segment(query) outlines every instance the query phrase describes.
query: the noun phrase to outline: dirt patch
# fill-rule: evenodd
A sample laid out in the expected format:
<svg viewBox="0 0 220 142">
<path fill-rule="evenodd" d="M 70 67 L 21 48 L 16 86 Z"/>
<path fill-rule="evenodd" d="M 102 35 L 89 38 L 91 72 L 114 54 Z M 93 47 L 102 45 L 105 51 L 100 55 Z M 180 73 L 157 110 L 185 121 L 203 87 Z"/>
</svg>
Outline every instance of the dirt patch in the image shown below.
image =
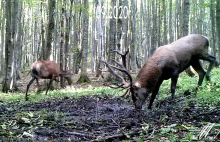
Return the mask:
<svg viewBox="0 0 220 142">
<path fill-rule="evenodd" d="M 7 132 L 11 132 L 11 138 L 15 139 L 16 138 L 21 137 L 22 140 L 27 139 L 35 141 L 110 141 L 135 140 L 142 135 L 144 140 L 151 140 L 153 135 L 163 126 L 167 126 L 173 124 L 180 125 L 190 123 L 198 127 L 202 127 L 200 122 L 205 121 L 205 122 L 220 123 L 220 107 L 210 111 L 208 108 L 199 108 L 192 102 L 186 105 L 182 98 L 177 98 L 176 101 L 170 102 L 169 98 L 160 102 L 155 101 L 153 110 L 148 110 L 145 106 L 141 111 L 134 110 L 133 104 L 126 99 L 105 95 L 101 96 L 91 95 L 92 96 L 81 97 L 77 99 L 71 99 L 67 98 L 60 100 L 56 100 L 39 103 L 24 105 L 19 105 L 13 104 L 5 106 L 4 104 L 0 105 L 0 126 L 8 126 L 1 129 L 0 138 L 3 139 L 8 140 L 10 135 Z M 142 128 L 147 125 L 146 129 Z M 179 138 L 183 135 L 180 133 Z"/>
</svg>

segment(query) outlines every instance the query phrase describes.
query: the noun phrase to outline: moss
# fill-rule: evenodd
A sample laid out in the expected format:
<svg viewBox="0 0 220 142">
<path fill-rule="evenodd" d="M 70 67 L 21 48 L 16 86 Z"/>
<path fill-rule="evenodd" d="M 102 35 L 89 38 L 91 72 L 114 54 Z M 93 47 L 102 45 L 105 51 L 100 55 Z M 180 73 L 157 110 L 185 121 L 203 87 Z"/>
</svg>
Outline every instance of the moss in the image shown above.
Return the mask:
<svg viewBox="0 0 220 142">
<path fill-rule="evenodd" d="M 91 82 L 87 75 L 81 75 L 78 81 L 76 82 L 79 83 L 87 83 Z"/>
</svg>

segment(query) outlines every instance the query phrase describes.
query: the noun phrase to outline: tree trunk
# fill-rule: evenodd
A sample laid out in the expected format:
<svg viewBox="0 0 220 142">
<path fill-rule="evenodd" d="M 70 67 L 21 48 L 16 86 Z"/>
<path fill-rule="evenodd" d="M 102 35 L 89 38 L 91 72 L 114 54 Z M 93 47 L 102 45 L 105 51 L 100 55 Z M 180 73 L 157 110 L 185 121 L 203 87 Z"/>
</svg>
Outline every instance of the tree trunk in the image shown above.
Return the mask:
<svg viewBox="0 0 220 142">
<path fill-rule="evenodd" d="M 148 24 L 143 24 L 146 26 L 145 33 L 146 38 L 145 51 L 145 63 L 150 55 L 151 40 L 150 38 L 151 28 L 150 24 L 151 20 L 150 21 L 151 15 L 150 17 L 151 13 L 150 14 L 151 10 L 151 6 L 150 1 L 144 1 L 145 3 L 144 10 L 145 8 L 144 12 L 145 10 L 146 14 L 144 14 L 144 18 L 147 14 L 147 17 L 145 18 L 144 19 L 145 22 L 143 22 Z"/>
<path fill-rule="evenodd" d="M 54 37 L 55 41 L 54 42 L 54 47 L 56 51 L 53 52 L 55 52 L 54 55 L 54 60 L 58 62 L 59 64 L 60 62 L 60 43 L 61 39 L 60 38 L 60 34 L 61 30 L 60 25 L 61 14 L 59 14 L 60 10 L 60 6 L 58 5 L 60 5 L 62 1 L 57 1 L 56 6 L 56 13 L 55 22 L 54 35 L 55 33 Z"/>
<path fill-rule="evenodd" d="M 112 62 L 112 60 L 115 59 L 115 52 L 111 52 L 116 49 L 116 21 L 113 17 L 112 15 L 112 18 L 110 20 L 109 37 L 109 40 L 108 45 L 109 43 L 108 50 L 108 54 L 109 52 L 108 58 L 108 60 L 111 64 Z M 115 0 L 111 0 L 111 7 L 114 7 L 116 5 L 116 1 Z M 113 9 L 110 9 L 110 12 L 113 12 Z"/>
<path fill-rule="evenodd" d="M 44 18 L 43 11 L 43 6 L 44 0 L 41 0 L 41 8 L 40 9 L 42 18 L 41 16 L 41 51 L 40 60 L 43 60 L 46 55 L 45 40 L 45 32 L 44 25 L 44 21 L 43 16 Z"/>
<path fill-rule="evenodd" d="M 190 4 L 189 0 L 183 0 L 183 13 L 182 11 L 183 15 L 182 13 L 183 19 L 182 17 L 183 21 L 182 26 L 181 32 L 182 30 L 182 36 L 184 36 L 188 35 L 189 31 L 189 18 L 190 8 Z M 194 76 L 194 74 L 190 67 L 189 67 L 184 71 L 190 76 Z"/>
<path fill-rule="evenodd" d="M 220 64 L 220 23 L 219 25 L 220 21 L 220 1 L 218 0 L 217 0 L 216 9 L 216 23 L 219 23 L 217 24 L 216 24 L 217 34 L 217 38 L 218 38 L 217 42 L 218 48 L 218 60 Z"/>
<path fill-rule="evenodd" d="M 156 12 L 157 14 L 156 3 L 155 1 L 152 1 L 152 10 L 153 18 L 152 16 L 153 20 L 152 18 L 153 22 L 152 20 L 153 23 L 152 28 L 151 43 L 150 55 L 152 55 L 156 49 L 157 45 L 157 35 L 155 31 L 157 31 L 157 16 Z"/>
<path fill-rule="evenodd" d="M 45 53 L 43 57 L 44 60 L 49 60 L 50 58 L 51 53 L 52 49 L 52 45 L 51 44 L 53 39 L 54 27 L 55 23 L 54 20 L 56 0 L 50 0 L 48 1 L 49 13 L 48 21 L 47 34 L 47 38 L 46 43 L 47 41 Z"/>
<path fill-rule="evenodd" d="M 64 63 L 64 67 L 66 71 L 68 68 L 68 61 L 70 57 L 69 52 L 70 52 L 69 49 L 69 37 L 71 28 L 70 25 L 71 18 L 72 16 L 71 17 L 72 14 L 73 0 L 71 0 L 70 3 L 70 8 L 69 15 L 68 15 L 66 10 L 66 24 L 65 39 L 65 43 L 64 48 L 65 46 L 65 52 L 64 56 L 65 54 L 64 60 L 65 58 Z"/>
<path fill-rule="evenodd" d="M 77 82 L 79 83 L 90 82 L 90 81 L 87 75 L 87 67 L 88 51 L 88 34 L 89 18 L 89 5 L 88 0 L 84 0 L 84 4 L 82 5 L 84 5 L 83 18 L 83 26 L 82 43 L 82 64 L 80 77 L 78 81 Z"/>
<path fill-rule="evenodd" d="M 169 43 L 172 43 L 174 41 L 173 36 L 174 38 L 173 34 L 174 36 L 173 30 L 172 17 L 172 6 L 173 8 L 172 4 L 172 0 L 169 0 Z"/>
<path fill-rule="evenodd" d="M 5 11 L 5 5 L 4 7 L 5 2 L 4 4 L 5 1 L 2 0 L 1 3 L 2 18 L 1 19 L 1 52 L 0 57 L 1 55 L 0 59 L 1 63 L 0 67 L 0 71 L 4 71 L 5 65 L 4 58 L 4 54 L 5 48 L 4 50 L 5 44 L 5 32 L 4 34 L 5 30 L 5 13 L 2 11 Z M 0 72 L 0 75 L 4 74 L 2 73 L 4 72 Z"/>
<path fill-rule="evenodd" d="M 165 0 L 163 0 L 163 16 L 164 14 L 163 18 L 164 16 L 163 23 L 163 28 L 164 26 L 163 32 L 164 30 L 163 35 L 163 45 L 166 45 L 168 43 L 167 36 L 167 20 L 166 13 L 167 15 L 166 10 L 166 5 Z"/>
<path fill-rule="evenodd" d="M 91 72 L 93 73 L 95 72 L 96 64 L 97 60 L 96 62 L 96 48 L 97 50 L 96 43 L 96 34 L 95 36 L 96 32 L 96 20 L 97 16 L 95 16 L 97 15 L 93 16 L 92 21 L 92 25 L 91 38 L 92 46 L 91 50 L 92 48 L 91 53 Z M 94 0 L 93 3 L 93 13 L 96 13 L 96 5 L 97 7 L 96 1 L 98 0 Z"/>
<path fill-rule="evenodd" d="M 182 11 L 183 15 L 182 32 L 183 30 L 182 36 L 187 36 L 189 32 L 189 18 L 190 8 L 190 4 L 189 0 L 183 0 L 183 13 Z"/>
<path fill-rule="evenodd" d="M 124 52 L 128 50 L 129 45 L 128 36 L 128 21 L 129 15 L 128 11 L 125 10 L 128 9 L 129 9 L 128 4 L 128 0 L 123 0 L 122 3 L 122 4 L 124 8 L 124 16 L 126 16 L 121 19 L 122 21 L 122 32 L 123 30 L 122 39 L 122 44 L 121 46 L 123 52 L 124 50 Z M 126 66 L 128 71 L 129 71 L 129 57 L 128 55 Z"/>
<path fill-rule="evenodd" d="M 98 61 L 96 68 L 96 77 L 98 77 L 103 73 L 99 70 L 102 68 L 101 63 L 100 61 L 103 60 L 102 49 L 103 51 L 103 45 L 102 40 L 103 36 L 102 23 L 102 4 L 100 0 L 98 0 L 97 4 L 96 2 L 97 9 L 96 7 L 96 12 L 97 16 L 96 14 L 97 28 L 97 38 L 98 36 L 97 46 L 98 50 L 97 51 L 98 59 L 97 63 Z"/>
<path fill-rule="evenodd" d="M 157 26 L 158 28 L 156 28 L 157 33 L 156 36 L 157 34 L 156 48 L 160 47 L 160 46 L 165 44 L 163 44 L 163 40 L 161 38 L 161 34 L 162 28 L 161 29 L 160 26 L 161 28 L 163 25 L 162 24 L 163 20 L 162 19 L 163 13 L 160 2 L 158 0 L 156 3 L 156 8 L 155 6 L 156 12 L 156 16 L 155 14 L 156 19 L 155 17 L 157 24 Z"/>
<path fill-rule="evenodd" d="M 19 10 L 18 23 L 18 31 L 17 42 L 16 47 L 17 45 L 17 59 L 16 63 L 17 61 L 17 68 L 18 66 L 17 70 L 16 68 L 17 72 L 21 70 L 20 69 L 22 64 L 22 52 L 23 46 L 22 41 L 23 43 L 22 39 L 24 35 L 23 36 L 22 23 L 22 10 L 23 10 L 22 8 L 23 6 L 21 2 Z M 18 79 L 20 78 L 19 73 L 17 73 L 17 77 Z"/>
<path fill-rule="evenodd" d="M 140 23 L 139 38 L 139 48 L 138 52 L 139 50 L 138 58 L 138 62 L 137 67 L 140 68 L 141 68 L 143 63 L 142 62 L 142 58 L 143 54 L 141 53 L 143 53 L 142 40 L 143 40 L 142 36 L 143 28 L 142 30 L 143 16 L 143 0 L 141 0 L 140 7 Z"/>
<path fill-rule="evenodd" d="M 212 47 L 212 52 L 215 57 L 216 57 L 216 50 L 215 43 L 216 45 L 215 34 L 215 30 L 216 32 L 215 27 L 216 27 L 215 24 L 215 9 L 214 11 L 215 5 L 214 6 L 215 0 L 211 0 L 210 8 L 210 12 L 211 24 L 211 30 L 212 36 L 210 44 L 211 49 Z"/>
<path fill-rule="evenodd" d="M 13 66 L 14 60 L 13 62 L 14 55 L 13 51 L 12 34 L 12 24 L 11 17 L 12 19 L 11 6 L 11 0 L 7 0 L 6 3 L 5 7 L 6 19 L 6 28 L 5 35 L 6 33 L 5 40 L 5 68 L 6 66 L 5 73 L 5 77 L 3 81 L 3 86 L 2 90 L 4 93 L 8 93 L 8 91 L 12 89 L 13 75 L 13 70 L 14 64 Z"/>
<path fill-rule="evenodd" d="M 80 8 L 80 10 L 75 12 L 74 15 L 73 19 L 74 19 L 73 25 L 74 24 L 73 28 L 74 32 L 73 41 L 73 45 L 72 49 L 73 53 L 73 72 L 74 74 L 78 74 L 80 66 L 82 53 L 79 47 L 80 47 L 79 40 L 80 42 L 80 36 L 81 32 L 80 34 L 81 29 L 80 22 L 81 24 L 80 20 L 81 21 L 80 17 L 81 17 L 82 10 Z M 75 4 L 76 5 L 81 4 L 79 0 L 77 0 Z"/>
<path fill-rule="evenodd" d="M 13 66 L 13 86 L 12 84 L 13 88 L 15 88 L 17 91 L 16 81 L 18 77 L 19 80 L 19 74 L 18 65 L 18 61 L 17 63 L 18 59 L 17 60 L 18 56 L 18 49 L 19 51 L 17 44 L 17 36 L 16 36 L 18 32 L 18 28 L 17 23 L 19 22 L 18 19 L 18 13 L 19 7 L 18 9 L 20 1 L 18 0 L 14 0 L 13 3 L 14 4 L 12 19 L 12 37 L 13 43 L 12 43 L 14 55 L 13 64 L 14 68 Z"/>
<path fill-rule="evenodd" d="M 136 57 L 136 21 L 137 23 L 136 18 L 136 13 L 137 15 L 136 11 L 137 12 L 136 0 L 131 0 L 131 8 L 132 8 L 131 12 L 132 10 L 131 15 L 131 34 L 132 32 L 130 47 L 131 63 L 131 69 L 135 74 L 137 70 Z"/>
<path fill-rule="evenodd" d="M 60 67 L 62 71 L 64 68 L 64 31 L 62 29 L 64 29 L 65 12 L 64 5 L 65 0 L 62 1 L 62 6 L 61 19 L 61 34 L 60 49 Z M 63 89 L 65 86 L 64 78 L 62 77 L 60 77 L 60 85 Z"/>
</svg>

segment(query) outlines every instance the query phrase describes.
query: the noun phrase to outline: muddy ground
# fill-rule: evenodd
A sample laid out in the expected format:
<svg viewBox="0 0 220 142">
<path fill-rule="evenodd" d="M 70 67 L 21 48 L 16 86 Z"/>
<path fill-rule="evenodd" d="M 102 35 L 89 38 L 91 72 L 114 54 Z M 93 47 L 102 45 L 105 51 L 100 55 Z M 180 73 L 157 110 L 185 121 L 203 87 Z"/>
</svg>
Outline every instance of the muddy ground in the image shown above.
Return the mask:
<svg viewBox="0 0 220 142">
<path fill-rule="evenodd" d="M 3 104 L 0 105 L 0 121 L 2 128 L 0 134 L 0 138 L 5 141 L 15 139 L 22 141 L 30 140 L 31 141 L 109 141 L 136 140 L 141 137 L 141 139 L 146 141 L 149 140 L 155 141 L 154 139 L 160 128 L 174 124 L 180 126 L 185 124 L 191 124 L 197 127 L 202 127 L 200 122 L 205 122 L 220 123 L 220 106 L 213 110 L 209 110 L 209 108 L 203 108 L 195 106 L 194 102 L 184 103 L 184 95 L 182 98 L 178 98 L 171 103 L 168 98 L 162 101 L 155 101 L 153 110 L 149 110 L 145 107 L 139 111 L 134 110 L 132 103 L 127 99 L 106 95 L 100 96 L 92 95 L 78 98 L 79 99 L 73 99 L 67 98 L 59 100 L 53 100 L 41 103 L 21 105 L 12 104 L 7 106 Z M 210 132 L 209 136 L 216 136 L 212 140 L 216 141 L 220 139 L 220 135 L 215 132 Z M 177 133 L 177 138 L 183 138 L 186 130 L 182 129 Z"/>
<path fill-rule="evenodd" d="M 131 101 L 131 97 L 127 98 L 117 97 L 105 94 L 98 96 L 93 94 L 74 99 L 68 98 L 61 99 L 57 98 L 53 100 L 44 102 L 24 105 L 17 103 L 7 105 L 0 101 L 0 140 L 5 141 L 48 141 L 52 142 L 67 141 L 120 141 L 126 140 L 133 141 L 141 140 L 146 141 L 160 141 L 162 142 L 170 139 L 172 133 L 177 141 L 187 136 L 193 128 L 197 128 L 191 134 L 198 136 L 207 124 L 207 122 L 216 123 L 220 124 L 220 103 L 215 109 L 206 107 L 198 107 L 195 102 L 186 102 L 186 97 L 193 97 L 190 91 L 186 91 L 180 98 L 176 98 L 175 101 L 170 101 L 170 98 L 160 101 L 157 98 L 154 102 L 152 110 L 148 110 L 147 107 L 149 100 L 147 100 L 142 110 L 136 111 Z M 209 141 L 218 141 L 220 138 L 219 129 L 216 131 L 208 131 L 206 138 Z M 20 81 L 20 92 L 25 92 L 26 86 L 31 77 L 24 77 L 26 78 Z M 86 88 L 89 84 L 74 84 L 75 87 Z M 92 86 L 100 86 L 101 84 L 97 82 L 92 82 Z M 93 80 L 99 80 L 92 73 L 90 77 Z M 30 91 L 34 91 L 37 85 L 32 85 Z M 75 75 L 75 83 L 79 77 Z"/>
</svg>

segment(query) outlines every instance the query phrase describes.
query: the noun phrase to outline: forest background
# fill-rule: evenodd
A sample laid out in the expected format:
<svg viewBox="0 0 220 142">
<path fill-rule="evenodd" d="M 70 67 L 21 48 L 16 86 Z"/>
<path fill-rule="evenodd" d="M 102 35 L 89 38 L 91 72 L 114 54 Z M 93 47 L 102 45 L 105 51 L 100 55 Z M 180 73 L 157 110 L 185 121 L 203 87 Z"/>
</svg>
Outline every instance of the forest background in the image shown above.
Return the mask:
<svg viewBox="0 0 220 142">
<path fill-rule="evenodd" d="M 134 74 L 140 69 L 147 59 L 158 47 L 172 42 L 181 37 L 192 33 L 205 35 L 209 38 L 210 44 L 209 53 L 217 57 L 217 61 L 220 62 L 220 28 L 218 23 L 220 23 L 220 0 L 122 0 L 43 0 L 2 0 L 0 3 L 0 55 L 0 74 L 2 82 L 2 91 L 7 92 L 16 88 L 16 83 L 19 79 L 22 72 L 29 70 L 32 63 L 38 60 L 53 60 L 60 64 L 61 68 L 65 70 L 70 70 L 75 74 L 80 74 L 79 82 L 84 82 L 89 81 L 88 72 L 95 73 L 97 77 L 101 74 L 100 69 L 104 68 L 100 60 L 107 60 L 111 63 L 111 59 L 117 59 L 116 53 L 111 51 L 116 50 L 123 52 L 129 50 L 129 57 L 127 60 L 128 67 Z M 66 85 L 61 81 L 61 87 Z"/>
</svg>

